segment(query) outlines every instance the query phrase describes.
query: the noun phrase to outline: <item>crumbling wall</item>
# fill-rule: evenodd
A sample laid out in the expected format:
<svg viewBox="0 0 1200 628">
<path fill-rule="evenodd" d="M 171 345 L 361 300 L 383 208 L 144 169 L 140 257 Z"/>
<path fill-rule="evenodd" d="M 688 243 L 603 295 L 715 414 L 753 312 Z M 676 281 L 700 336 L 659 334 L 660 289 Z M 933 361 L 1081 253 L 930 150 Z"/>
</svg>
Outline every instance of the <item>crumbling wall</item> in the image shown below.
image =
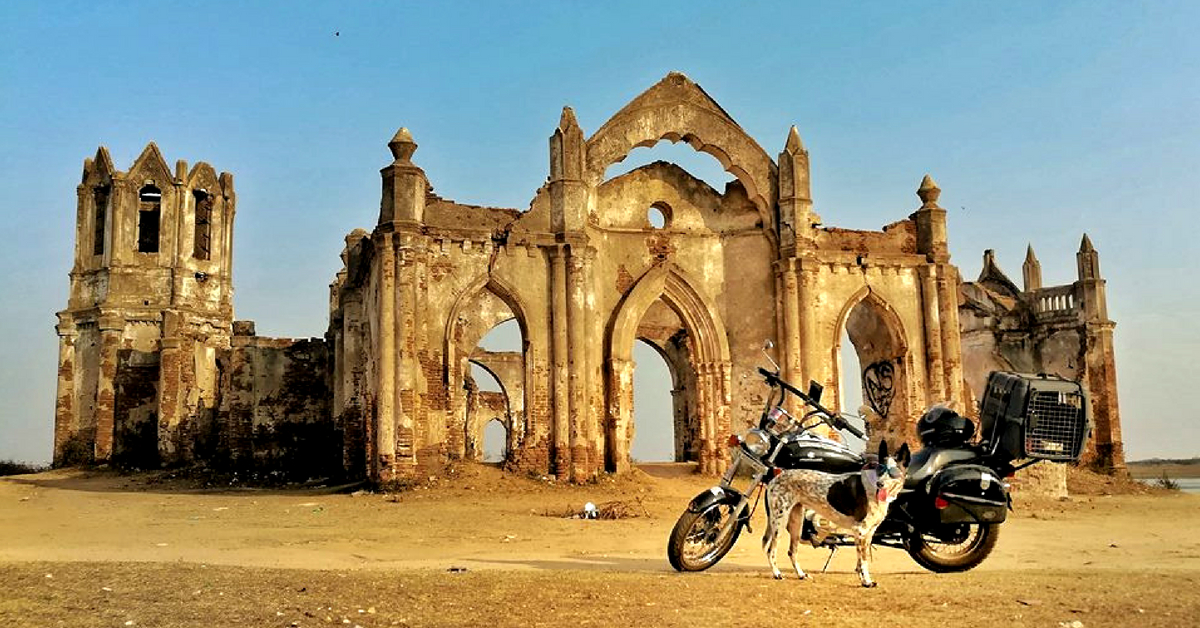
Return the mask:
<svg viewBox="0 0 1200 628">
<path fill-rule="evenodd" d="M 328 344 L 322 339 L 266 338 L 239 334 L 233 338 L 232 348 L 221 357 L 224 383 L 222 402 L 216 426 L 223 445 L 211 460 L 215 465 L 293 478 L 340 476 L 344 474 L 342 432 L 334 422 L 331 411 L 331 364 Z"/>
</svg>

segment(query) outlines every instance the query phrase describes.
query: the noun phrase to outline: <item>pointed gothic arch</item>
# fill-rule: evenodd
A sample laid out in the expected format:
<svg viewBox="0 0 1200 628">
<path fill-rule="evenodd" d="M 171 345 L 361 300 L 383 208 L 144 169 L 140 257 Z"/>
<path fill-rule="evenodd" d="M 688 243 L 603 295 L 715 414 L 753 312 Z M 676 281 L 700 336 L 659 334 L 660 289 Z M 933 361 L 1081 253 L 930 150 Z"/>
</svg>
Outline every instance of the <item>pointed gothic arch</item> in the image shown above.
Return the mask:
<svg viewBox="0 0 1200 628">
<path fill-rule="evenodd" d="M 700 435 L 698 453 L 700 472 L 719 473 L 726 463 L 718 454 L 716 436 L 728 430 L 729 424 L 731 362 L 726 331 L 715 303 L 703 293 L 685 271 L 670 261 L 648 270 L 626 294 L 614 311 L 607 329 L 606 362 L 607 417 L 605 422 L 606 466 L 610 471 L 623 471 L 628 468 L 633 419 L 632 413 L 633 373 L 632 348 L 637 336 L 638 325 L 652 304 L 660 299 L 677 314 L 690 335 L 692 352 L 690 359 L 697 376 L 697 410 Z"/>
<path fill-rule="evenodd" d="M 451 307 L 446 323 L 443 343 L 443 382 L 450 392 L 448 403 L 449 421 L 452 426 L 465 410 L 461 394 L 457 394 L 463 387 L 465 362 L 471 361 L 469 351 L 496 325 L 491 326 L 464 351 L 459 333 L 465 313 L 484 296 L 489 295 L 501 300 L 513 315 L 513 320 L 517 321 L 522 337 L 523 379 L 522 386 L 525 417 L 509 417 L 508 431 L 510 444 L 518 445 L 509 448 L 510 453 L 516 450 L 526 430 L 526 423 L 532 402 L 530 384 L 535 376 L 532 371 L 534 363 L 530 356 L 532 344 L 528 322 L 527 309 L 519 295 L 508 283 L 491 274 L 484 274 L 472 281 L 460 294 Z M 507 399 L 508 393 L 504 383 L 496 374 L 492 373 L 501 386 Z M 458 449 L 465 444 L 452 441 L 453 448 Z M 497 325 L 505 321 L 496 321 Z"/>
<path fill-rule="evenodd" d="M 838 315 L 831 344 L 830 363 L 834 365 L 833 380 L 839 387 L 842 380 L 841 339 L 844 329 L 853 344 L 860 363 L 863 400 L 882 420 L 882 424 L 871 426 L 878 435 L 905 428 L 909 422 L 911 409 L 915 407 L 913 388 L 915 376 L 908 338 L 902 319 L 891 304 L 869 286 L 863 286 L 846 301 Z"/>
<path fill-rule="evenodd" d="M 685 141 L 696 150 L 711 155 L 731 174 L 741 182 L 760 213 L 764 229 L 770 233 L 774 224 L 773 211 L 777 195 L 777 167 L 764 150 L 698 85 L 680 73 L 673 72 L 634 99 L 599 128 L 586 142 L 585 180 L 594 187 L 602 182 L 607 167 L 623 160 L 634 148 L 652 146 L 664 139 L 673 142 Z"/>
</svg>

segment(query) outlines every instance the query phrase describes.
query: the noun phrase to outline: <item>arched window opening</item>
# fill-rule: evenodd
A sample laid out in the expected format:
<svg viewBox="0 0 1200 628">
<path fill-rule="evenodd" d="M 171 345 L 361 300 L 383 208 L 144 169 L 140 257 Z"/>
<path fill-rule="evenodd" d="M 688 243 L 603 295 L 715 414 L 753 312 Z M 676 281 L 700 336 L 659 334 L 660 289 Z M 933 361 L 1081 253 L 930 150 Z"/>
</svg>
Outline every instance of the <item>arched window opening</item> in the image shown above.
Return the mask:
<svg viewBox="0 0 1200 628">
<path fill-rule="evenodd" d="M 202 260 L 209 260 L 211 256 L 211 226 L 214 197 L 205 190 L 201 189 L 194 191 L 195 211 L 194 246 L 193 257 Z"/>
<path fill-rule="evenodd" d="M 504 461 L 507 456 L 508 431 L 500 418 L 496 417 L 489 421 L 483 429 L 483 452 L 482 461 L 486 463 L 499 463 Z"/>
<path fill-rule="evenodd" d="M 633 346 L 634 374 L 634 392 L 633 411 L 635 431 L 630 451 L 634 463 L 655 462 L 675 462 L 678 458 L 676 439 L 676 413 L 673 378 L 666 361 L 657 348 L 640 338 Z"/>
<path fill-rule="evenodd" d="M 161 211 L 161 190 L 152 183 L 147 183 L 139 192 L 139 209 L 137 251 L 141 253 L 157 253 L 159 249 L 159 238 Z"/>
<path fill-rule="evenodd" d="M 650 206 L 647 212 L 647 218 L 649 225 L 652 229 L 664 229 L 668 227 L 671 221 L 672 214 L 670 206 L 663 202 L 656 202 Z"/>
<path fill-rule="evenodd" d="M 93 199 L 95 208 L 94 215 L 94 230 L 93 255 L 103 255 L 104 251 L 104 246 L 109 197 L 111 188 L 108 186 L 99 186 L 93 189 Z"/>
<path fill-rule="evenodd" d="M 615 178 L 643 166 L 659 161 L 663 161 L 674 164 L 719 192 L 723 191 L 726 185 L 736 177 L 728 173 L 717 159 L 711 155 L 696 150 L 684 141 L 673 143 L 667 140 L 657 142 L 653 146 L 633 148 L 623 160 L 609 166 L 605 171 L 604 180 Z"/>
</svg>

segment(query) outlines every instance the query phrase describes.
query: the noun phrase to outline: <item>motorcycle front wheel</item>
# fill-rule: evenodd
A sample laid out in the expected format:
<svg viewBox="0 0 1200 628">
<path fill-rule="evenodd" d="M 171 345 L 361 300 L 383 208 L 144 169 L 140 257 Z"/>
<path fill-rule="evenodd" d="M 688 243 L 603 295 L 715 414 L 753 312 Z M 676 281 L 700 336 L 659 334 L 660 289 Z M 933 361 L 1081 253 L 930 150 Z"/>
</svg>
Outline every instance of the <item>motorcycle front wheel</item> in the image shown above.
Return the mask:
<svg viewBox="0 0 1200 628">
<path fill-rule="evenodd" d="M 732 547 L 740 533 L 741 527 L 737 514 L 734 510 L 737 505 L 728 503 L 715 503 L 699 512 L 685 511 L 674 526 L 668 544 L 668 557 L 671 565 L 678 571 L 702 571 L 714 565 L 722 559 Z"/>
<path fill-rule="evenodd" d="M 967 524 L 948 524 L 937 530 L 915 531 L 906 540 L 906 548 L 911 557 L 921 566 L 936 573 L 946 573 L 967 571 L 979 565 L 990 553 L 998 540 L 1000 523 Z"/>
</svg>

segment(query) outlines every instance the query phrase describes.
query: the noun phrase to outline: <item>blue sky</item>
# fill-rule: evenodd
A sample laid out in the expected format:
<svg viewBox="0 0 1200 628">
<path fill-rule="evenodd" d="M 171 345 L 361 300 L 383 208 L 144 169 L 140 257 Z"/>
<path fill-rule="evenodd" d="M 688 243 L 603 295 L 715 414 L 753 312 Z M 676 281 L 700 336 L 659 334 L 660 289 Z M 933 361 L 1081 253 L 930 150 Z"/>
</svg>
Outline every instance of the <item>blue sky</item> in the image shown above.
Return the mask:
<svg viewBox="0 0 1200 628">
<path fill-rule="evenodd" d="M 236 176 L 235 278 L 237 318 L 255 319 L 262 335 L 321 336 L 326 324 L 327 285 L 338 266 L 342 235 L 356 227 L 371 228 L 378 213 L 379 169 L 390 160 L 385 144 L 399 126 L 410 127 L 420 147 L 415 157 L 441 195 L 464 202 L 524 208 L 548 173 L 547 140 L 565 103 L 574 107 L 585 132 L 592 132 L 623 104 L 671 70 L 681 70 L 702 85 L 772 155 L 795 123 L 811 153 L 814 202 L 827 225 L 874 229 L 905 216 L 919 204 L 913 192 L 926 171 L 942 186 L 954 260 L 968 279 L 978 274 L 982 249 L 995 248 L 1002 267 L 1018 280 L 1026 243 L 1035 245 L 1048 285 L 1073 281 L 1079 236 L 1086 230 L 1099 250 L 1116 331 L 1121 408 L 1129 457 L 1200 455 L 1200 416 L 1190 398 L 1192 360 L 1200 348 L 1195 221 L 1200 197 L 1200 2 L 1064 2 L 828 3 L 707 2 L 279 3 L 50 3 L 11 1 L 0 4 L 0 174 L 0 292 L 4 308 L 0 350 L 0 457 L 44 461 L 50 454 L 56 354 L 53 313 L 66 304 L 77 184 L 82 161 L 104 143 L 122 170 L 153 139 L 169 160 L 205 161 Z M 632 154 L 629 163 L 671 158 L 712 182 L 728 178 L 708 156 L 664 144 Z"/>
</svg>

